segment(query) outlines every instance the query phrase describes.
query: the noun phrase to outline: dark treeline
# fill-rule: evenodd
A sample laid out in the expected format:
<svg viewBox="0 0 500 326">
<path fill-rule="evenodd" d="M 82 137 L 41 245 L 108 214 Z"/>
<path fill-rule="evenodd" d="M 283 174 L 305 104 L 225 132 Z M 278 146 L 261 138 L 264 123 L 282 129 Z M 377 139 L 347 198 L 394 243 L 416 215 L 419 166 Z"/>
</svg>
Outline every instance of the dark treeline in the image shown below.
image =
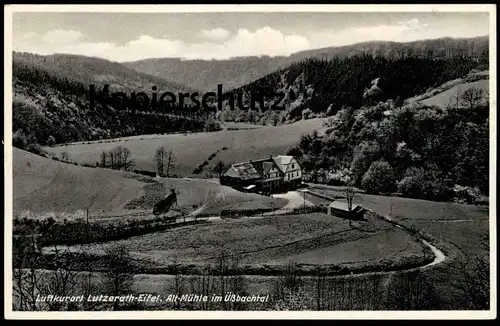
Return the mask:
<svg viewBox="0 0 500 326">
<path fill-rule="evenodd" d="M 23 61 L 14 61 L 13 68 L 13 145 L 17 147 L 39 153 L 37 146 L 78 141 L 106 139 L 144 134 L 213 130 L 218 129 L 213 120 L 206 117 L 195 116 L 184 110 L 172 110 L 172 114 L 166 115 L 160 113 L 132 114 L 131 110 L 120 110 L 108 105 L 97 104 L 93 109 L 89 109 L 89 100 L 87 86 L 77 80 L 64 74 L 56 74 L 42 67 Z"/>
<path fill-rule="evenodd" d="M 306 110 L 316 114 L 323 113 L 331 116 L 344 106 L 358 108 L 363 105 L 366 91 L 374 87 L 381 91 L 374 100 L 381 101 L 392 99 L 400 101 L 425 92 L 446 82 L 463 76 L 473 69 L 487 69 L 487 65 L 473 58 L 462 56 L 446 59 L 421 58 L 417 57 L 406 57 L 394 59 L 388 59 L 365 54 L 348 58 L 314 59 L 307 59 L 268 75 L 250 84 L 231 91 L 230 93 L 243 93 L 247 94 L 258 93 L 262 88 L 266 91 L 285 92 L 284 106 L 288 109 L 279 123 L 287 120 L 294 121 L 301 118 Z"/>
<path fill-rule="evenodd" d="M 458 56 L 469 57 L 479 62 L 488 62 L 489 36 L 470 38 L 452 38 L 448 37 L 442 38 L 409 42 L 372 41 L 337 47 L 330 47 L 310 50 L 294 53 L 289 56 L 254 56 L 238 57 L 225 60 L 182 60 L 178 58 L 155 58 L 123 63 L 127 67 L 168 80 L 174 80 L 178 83 L 204 91 L 215 91 L 215 84 L 223 82 L 225 88 L 232 89 L 240 87 L 278 70 L 309 58 L 322 59 L 343 58 L 364 55 L 389 59 L 399 59 L 407 57 L 412 57 L 432 59 L 451 59 Z"/>
</svg>

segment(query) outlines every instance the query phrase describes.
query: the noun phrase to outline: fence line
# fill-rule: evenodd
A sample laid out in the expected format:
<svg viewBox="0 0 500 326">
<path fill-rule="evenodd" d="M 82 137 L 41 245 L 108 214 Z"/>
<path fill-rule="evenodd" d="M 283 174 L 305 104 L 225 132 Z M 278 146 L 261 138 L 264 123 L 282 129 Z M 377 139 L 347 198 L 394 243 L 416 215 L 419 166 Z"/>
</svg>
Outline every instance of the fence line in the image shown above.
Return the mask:
<svg viewBox="0 0 500 326">
<path fill-rule="evenodd" d="M 327 208 L 319 206 L 310 206 L 306 207 L 303 207 L 291 209 L 261 209 L 239 210 L 225 210 L 221 211 L 221 218 L 230 218 L 249 217 L 254 216 L 277 215 L 290 215 L 310 213 L 319 212 L 327 212 Z"/>
</svg>

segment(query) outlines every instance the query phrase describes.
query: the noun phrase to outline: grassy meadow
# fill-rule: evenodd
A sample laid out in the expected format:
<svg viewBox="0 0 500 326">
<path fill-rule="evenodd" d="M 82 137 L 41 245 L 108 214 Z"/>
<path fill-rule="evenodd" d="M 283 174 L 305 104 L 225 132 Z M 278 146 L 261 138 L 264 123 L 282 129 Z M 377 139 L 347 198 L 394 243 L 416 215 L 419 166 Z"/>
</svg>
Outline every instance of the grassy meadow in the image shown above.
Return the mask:
<svg viewBox="0 0 500 326">
<path fill-rule="evenodd" d="M 126 214 L 136 214 L 149 215 L 155 203 L 166 196 L 172 187 L 178 191 L 178 203 L 181 211 L 188 212 L 196 211 L 216 214 L 223 209 L 235 209 L 280 207 L 285 205 L 287 201 L 283 199 L 275 199 L 270 197 L 247 193 L 243 193 L 209 180 L 201 180 L 173 178 L 156 179 L 125 172 L 105 169 L 85 167 L 59 162 L 14 148 L 13 153 L 13 201 L 14 217 L 26 210 L 35 215 L 49 213 L 72 213 L 89 209 L 90 216 L 105 215 L 120 216 Z"/>
<path fill-rule="evenodd" d="M 127 147 L 131 152 L 135 168 L 141 170 L 156 171 L 156 166 L 153 159 L 157 148 L 161 146 L 173 151 L 176 161 L 170 172 L 171 175 L 198 177 L 204 177 L 206 172 L 211 170 L 217 161 L 222 161 L 227 164 L 269 157 L 271 155 L 284 155 L 289 148 L 295 145 L 299 141 L 302 134 L 309 133 L 315 130 L 321 131 L 323 127 L 323 119 L 311 119 L 277 127 L 267 126 L 244 130 L 223 130 L 218 132 L 160 135 L 148 135 L 122 138 L 118 139 L 69 144 L 60 146 L 43 148 L 53 155 L 61 157 L 62 153 L 67 153 L 72 161 L 94 165 L 98 161 L 102 151 L 108 151 L 117 146 Z M 201 174 L 193 174 L 193 170 L 209 158 L 213 153 L 217 154 L 210 161 Z"/>
</svg>

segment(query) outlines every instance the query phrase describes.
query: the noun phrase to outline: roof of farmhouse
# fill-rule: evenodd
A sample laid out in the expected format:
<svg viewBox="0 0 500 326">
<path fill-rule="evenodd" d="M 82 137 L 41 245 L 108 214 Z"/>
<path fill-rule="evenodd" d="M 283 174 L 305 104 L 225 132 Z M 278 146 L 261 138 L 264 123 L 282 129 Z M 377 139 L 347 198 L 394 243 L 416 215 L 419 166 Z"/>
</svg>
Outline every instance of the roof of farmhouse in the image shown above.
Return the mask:
<svg viewBox="0 0 500 326">
<path fill-rule="evenodd" d="M 260 178 L 260 176 L 256 169 L 249 162 L 245 162 L 243 163 L 233 164 L 224 175 L 226 176 L 233 177 L 237 177 L 241 178 L 245 180 L 254 179 Z"/>
<path fill-rule="evenodd" d="M 345 202 L 339 201 L 334 201 L 328 206 L 330 207 L 338 210 L 349 211 L 348 206 L 349 205 Z M 357 210 L 362 208 L 361 206 L 352 204 L 352 211 Z"/>
<path fill-rule="evenodd" d="M 275 157 L 274 158 L 274 159 L 278 165 L 286 165 L 290 164 L 291 160 L 295 157 L 291 156 L 280 155 Z"/>
<path fill-rule="evenodd" d="M 224 174 L 224 176 L 239 178 L 246 180 L 261 178 L 260 177 L 262 173 L 267 173 L 271 170 L 273 161 L 284 174 L 286 169 L 286 165 L 290 164 L 290 163 L 294 157 L 292 156 L 278 155 L 278 156 L 266 158 L 267 159 L 252 160 L 248 162 L 243 162 L 231 165 L 231 166 Z"/>
</svg>

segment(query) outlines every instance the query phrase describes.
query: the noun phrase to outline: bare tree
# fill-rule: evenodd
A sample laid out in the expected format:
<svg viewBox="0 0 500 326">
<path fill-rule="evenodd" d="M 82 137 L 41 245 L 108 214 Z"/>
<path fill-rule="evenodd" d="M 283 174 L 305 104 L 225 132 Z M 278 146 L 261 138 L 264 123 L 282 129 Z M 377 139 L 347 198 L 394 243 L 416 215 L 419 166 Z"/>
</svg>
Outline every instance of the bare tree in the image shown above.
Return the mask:
<svg viewBox="0 0 500 326">
<path fill-rule="evenodd" d="M 133 162 L 131 158 L 131 151 L 127 148 L 123 148 L 122 153 L 122 167 L 125 171 L 129 171 L 132 167 L 133 166 Z"/>
<path fill-rule="evenodd" d="M 171 168 L 175 167 L 175 157 L 172 150 L 169 150 L 168 153 L 167 161 L 166 166 L 166 177 L 168 177 Z"/>
<path fill-rule="evenodd" d="M 157 172 L 159 176 L 163 176 L 165 163 L 167 156 L 167 151 L 163 146 L 159 146 L 161 147 L 158 147 L 155 153 L 154 160 L 155 163 L 157 168 Z"/>
<path fill-rule="evenodd" d="M 36 302 L 37 292 L 36 288 L 38 283 L 39 273 L 37 273 L 37 267 L 40 261 L 40 257 L 38 254 L 37 246 L 35 237 L 26 235 L 14 236 L 13 243 L 13 290 L 14 294 L 13 309 L 24 311 L 34 311 L 39 310 Z"/>
<path fill-rule="evenodd" d="M 104 168 L 106 168 L 108 163 L 108 153 L 106 151 L 102 151 L 100 155 L 100 166 Z"/>
<path fill-rule="evenodd" d="M 131 256 L 126 246 L 122 244 L 119 244 L 108 247 L 105 249 L 107 265 L 107 271 L 105 274 L 104 284 L 109 294 L 114 296 L 125 295 L 129 293 L 133 282 L 133 277 L 130 273 L 131 269 Z M 115 301 L 113 305 L 113 310 L 117 310 L 119 307 L 119 301 Z"/>
<path fill-rule="evenodd" d="M 356 191 L 354 185 L 354 176 L 353 171 L 349 170 L 344 172 L 344 180 L 345 184 L 344 193 L 346 200 L 348 208 L 348 211 L 351 212 L 352 210 L 353 202 L 356 195 Z M 352 223 L 352 222 L 350 218 L 349 219 L 349 224 L 351 227 Z"/>
<path fill-rule="evenodd" d="M 123 147 L 119 146 L 111 150 L 114 153 L 115 169 L 121 169 L 123 165 Z"/>
<path fill-rule="evenodd" d="M 80 248 L 75 251 L 71 251 L 67 247 L 63 249 L 54 244 L 46 249 L 51 249 L 46 253 L 42 253 L 41 249 L 37 241 L 37 236 L 31 235 L 17 236 L 14 242 L 13 269 L 13 286 L 14 296 L 17 302 L 17 308 L 22 311 L 36 311 L 47 310 L 51 311 L 72 310 L 78 310 L 78 303 L 54 301 L 38 302 L 37 299 L 38 295 L 45 297 L 51 295 L 64 297 L 78 294 L 79 275 L 78 271 L 82 268 L 82 261 L 80 257 L 83 251 Z M 49 266 L 50 270 L 39 270 L 45 266 Z"/>
<path fill-rule="evenodd" d="M 88 272 L 86 276 L 85 273 L 81 273 L 81 277 L 79 279 L 79 285 L 80 293 L 85 298 L 83 302 L 81 307 L 83 311 L 95 311 L 102 310 L 103 302 L 94 302 L 90 300 L 86 300 L 90 295 L 96 295 L 100 294 L 104 292 L 102 284 L 98 281 L 94 282 L 92 273 Z"/>
<path fill-rule="evenodd" d="M 478 254 L 471 256 L 466 256 L 458 265 L 458 272 L 461 277 L 457 286 L 464 293 L 465 303 L 468 309 L 481 310 L 485 310 L 489 309 L 490 303 L 490 274 L 489 251 L 489 238 L 486 233 L 482 238 L 481 244 L 482 254 Z"/>
<path fill-rule="evenodd" d="M 211 276 L 212 272 L 211 266 L 212 265 L 208 264 L 207 265 L 203 267 L 202 274 L 200 282 L 201 282 L 201 291 L 202 295 L 207 296 L 213 293 L 212 290 L 212 286 L 213 286 L 211 282 L 212 278 Z M 202 301 L 201 306 L 202 309 L 205 310 L 209 308 L 210 304 L 211 303 Z"/>
<path fill-rule="evenodd" d="M 483 89 L 472 87 L 463 92 L 461 96 L 460 97 L 460 102 L 461 106 L 470 110 L 473 110 L 479 107 L 484 104 L 485 99 L 487 98 L 487 94 L 486 93 Z"/>
<path fill-rule="evenodd" d="M 114 148 L 108 152 L 101 152 L 100 162 L 101 166 L 106 167 L 108 166 L 113 169 L 128 170 L 133 166 L 133 162 L 131 158 L 131 154 L 130 149 L 119 146 Z"/>
<path fill-rule="evenodd" d="M 184 294 L 185 290 L 184 278 L 181 274 L 180 267 L 177 257 L 174 257 L 171 266 L 171 272 L 174 276 L 173 283 L 169 283 L 165 288 L 169 294 L 177 295 L 180 298 Z M 173 304 L 173 308 L 177 310 L 181 309 L 183 305 L 180 300 L 176 300 Z"/>
<path fill-rule="evenodd" d="M 390 278 L 389 283 L 386 288 L 386 294 L 384 302 L 386 310 L 421 310 L 440 309 L 440 302 L 435 290 L 433 283 L 427 278 L 426 274 L 419 271 L 412 271 L 414 272 L 399 273 Z"/>
<path fill-rule="evenodd" d="M 116 154 L 114 150 L 110 150 L 108 153 L 109 163 L 109 165 L 108 165 L 111 169 L 115 169 L 116 167 Z"/>
<path fill-rule="evenodd" d="M 325 295 L 326 283 L 326 276 L 324 272 L 322 267 L 320 267 L 317 271 L 315 276 L 314 277 L 315 286 L 316 290 L 315 292 L 316 300 L 316 308 L 319 312 L 319 310 L 324 310 L 326 301 Z"/>
<path fill-rule="evenodd" d="M 54 245 L 52 249 L 50 262 L 53 268 L 53 270 L 47 273 L 43 273 L 41 280 L 37 285 L 38 292 L 43 296 L 52 294 L 63 297 L 75 294 L 77 289 L 78 281 L 78 271 L 82 266 L 78 263 L 79 259 L 76 255 L 81 254 L 79 253 L 71 252 L 68 247 L 61 249 Z M 49 311 L 72 310 L 76 310 L 75 304 L 70 302 L 64 302 L 50 301 L 46 303 Z"/>
<path fill-rule="evenodd" d="M 460 107 L 460 96 L 461 98 L 460 92 L 457 92 L 454 96 L 450 97 L 448 104 L 447 103 L 447 108 L 450 109 L 459 109 Z"/>
<path fill-rule="evenodd" d="M 227 277 L 229 273 L 230 266 L 229 265 L 229 257 L 228 253 L 223 250 L 219 254 L 216 259 L 215 271 L 218 276 L 219 280 L 219 284 L 220 294 L 223 298 L 222 303 L 223 309 L 226 310 L 226 303 L 224 299 L 226 294 L 227 286 L 226 281 L 227 283 Z"/>
<path fill-rule="evenodd" d="M 218 161 L 215 166 L 214 165 L 213 171 L 217 173 L 219 177 L 219 180 L 222 176 L 222 175 L 225 171 L 226 166 L 223 161 Z"/>
<path fill-rule="evenodd" d="M 240 267 L 240 261 L 238 256 L 234 255 L 229 256 L 229 270 L 230 274 L 228 282 L 228 287 L 229 291 L 233 294 L 244 296 L 247 295 L 247 284 L 245 279 L 241 272 Z M 236 302 L 230 302 L 228 307 L 232 310 L 246 310 L 246 303 Z"/>
<path fill-rule="evenodd" d="M 273 285 L 273 289 L 272 291 L 274 299 L 277 300 L 284 297 L 287 289 L 291 292 L 296 292 L 299 288 L 303 286 L 303 281 L 299 273 L 299 268 L 295 262 L 290 261 L 286 266 L 284 272 L 276 281 Z"/>
</svg>

